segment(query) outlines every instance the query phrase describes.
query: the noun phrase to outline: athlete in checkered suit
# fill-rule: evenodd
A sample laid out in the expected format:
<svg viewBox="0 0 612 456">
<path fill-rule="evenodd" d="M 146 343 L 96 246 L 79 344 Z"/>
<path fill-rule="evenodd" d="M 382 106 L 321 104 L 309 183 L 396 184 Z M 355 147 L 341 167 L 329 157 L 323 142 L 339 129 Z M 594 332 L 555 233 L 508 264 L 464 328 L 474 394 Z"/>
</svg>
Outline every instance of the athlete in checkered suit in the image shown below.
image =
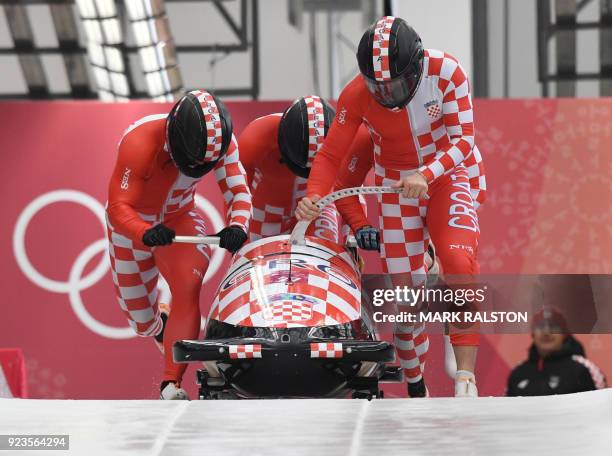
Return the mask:
<svg viewBox="0 0 612 456">
<path fill-rule="evenodd" d="M 180 384 L 186 365 L 173 363 L 172 346 L 176 340 L 198 338 L 200 325 L 199 294 L 209 264 L 210 252 L 208 245 L 172 244 L 176 232 L 182 235 L 205 235 L 207 230 L 204 222 L 195 211 L 194 200 L 196 186 L 207 172 L 213 171 L 227 204 L 227 227 L 219 233 L 221 246 L 234 253 L 246 239 L 251 213 L 251 198 L 236 141 L 232 134 L 231 118 L 222 103 L 206 91 L 193 91 L 183 97 L 168 114 L 152 115 L 139 120 L 128 128 L 120 142 L 116 165 L 110 181 L 107 214 L 110 258 L 113 278 L 120 306 L 130 325 L 138 335 L 155 337 L 165 352 L 165 367 L 162 386 L 162 398 L 185 398 Z M 168 317 L 160 313 L 157 285 L 160 272 L 168 283 L 172 296 L 172 309 Z"/>
<path fill-rule="evenodd" d="M 454 57 L 439 51 L 423 48 L 420 37 L 404 20 L 392 17 L 383 17 L 368 29 L 360 42 L 357 56 L 361 73 L 346 86 L 339 97 L 337 114 L 324 144 L 315 160 L 308 185 L 308 197 L 301 201 L 297 211 L 298 218 L 310 218 L 318 212 L 313 202 L 332 189 L 342 162 L 348 152 L 352 139 L 362 124 L 368 128 L 374 145 L 374 166 L 377 185 L 394 186 L 403 192 L 399 194 L 384 194 L 379 197 L 381 255 L 385 272 L 396 274 L 410 274 L 412 286 L 424 283 L 426 271 L 424 257 L 431 236 L 445 241 L 457 251 L 447 263 L 447 269 L 469 275 L 479 273 L 476 257 L 479 229 L 474 199 L 482 203 L 486 188 L 481 158 L 475 146 L 472 104 L 468 79 L 460 64 Z M 398 353 L 408 379 L 410 396 L 424 396 L 426 392 L 416 351 L 410 328 L 399 328 L 395 340 L 400 346 Z M 460 345 L 457 339 L 454 347 L 457 360 L 456 395 L 476 395 L 474 369 L 477 339 L 472 335 Z M 455 228 L 451 237 L 447 237 L 449 223 Z M 468 168 L 474 176 L 470 180 Z"/>
<path fill-rule="evenodd" d="M 456 227 L 450 221 L 454 218 L 449 214 L 446 223 L 438 223 L 435 230 L 429 229 L 432 241 L 436 246 L 436 258 L 441 272 L 450 275 L 464 275 L 472 273 L 463 269 L 464 263 L 462 259 L 465 254 L 461 249 L 457 248 L 458 242 L 472 242 L 472 235 L 464 230 Z M 370 249 L 378 248 L 378 242 L 376 238 L 378 231 L 372 228 L 359 198 L 356 196 L 337 200 L 336 205 L 340 215 L 354 233 L 357 233 L 357 242 L 361 248 Z M 335 184 L 335 190 L 357 187 L 361 186 L 374 165 L 374 155 L 366 150 L 352 151 L 349 160 L 345 160 Z M 476 209 L 478 201 L 485 201 L 486 189 L 481 183 L 485 183 L 484 168 L 479 154 L 472 154 L 465 160 L 465 166 L 470 183 L 470 192 Z M 411 338 L 414 344 L 414 352 L 407 351 L 405 357 L 415 356 L 419 357 L 421 370 L 423 370 L 429 343 L 428 338 L 423 326 L 415 329 L 414 333 L 406 335 L 398 335 L 397 343 L 404 346 L 402 339 Z M 478 335 L 452 332 L 450 338 L 451 345 L 478 345 Z M 410 364 L 414 365 L 413 359 L 406 359 Z M 449 201 L 452 201 L 454 191 L 449 196 Z M 479 152 L 475 146 L 474 152 Z"/>
<path fill-rule="evenodd" d="M 296 99 L 284 113 L 272 114 L 254 120 L 244 130 L 240 136 L 240 160 L 246 171 L 253 200 L 253 218 L 250 226 L 249 239 L 253 241 L 266 237 L 290 233 L 297 221 L 294 214 L 297 202 L 306 195 L 307 180 L 312 162 L 321 145 L 336 111 L 324 100 L 314 95 Z M 339 242 L 338 217 L 334 206 L 328 208 L 311 224 L 307 234 L 335 242 Z M 372 146 L 368 133 L 364 132 L 356 143 L 355 148 L 366 150 L 371 154 Z"/>
</svg>

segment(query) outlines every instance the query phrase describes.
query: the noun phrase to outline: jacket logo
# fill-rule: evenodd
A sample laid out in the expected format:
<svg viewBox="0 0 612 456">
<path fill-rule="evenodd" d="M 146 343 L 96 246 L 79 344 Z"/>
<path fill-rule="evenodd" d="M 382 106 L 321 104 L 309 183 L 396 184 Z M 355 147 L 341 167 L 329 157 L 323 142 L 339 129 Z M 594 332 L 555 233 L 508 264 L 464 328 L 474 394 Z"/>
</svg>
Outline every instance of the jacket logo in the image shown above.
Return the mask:
<svg viewBox="0 0 612 456">
<path fill-rule="evenodd" d="M 441 116 L 442 112 L 438 102 L 437 100 L 432 100 L 424 105 L 424 107 L 427 111 L 428 115 L 433 119 L 437 119 Z"/>
<path fill-rule="evenodd" d="M 346 121 L 346 119 L 347 109 L 343 107 L 339 112 L 338 115 L 338 123 L 342 125 L 344 125 Z"/>
<path fill-rule="evenodd" d="M 129 188 L 129 178 L 131 173 L 131 169 L 126 167 L 123 174 L 122 178 L 121 185 L 120 184 L 121 189 L 126 190 Z"/>
<path fill-rule="evenodd" d="M 354 173 L 357 167 L 358 160 L 359 160 L 358 156 L 354 156 L 351 160 L 349 164 L 348 168 L 351 173 Z"/>
</svg>

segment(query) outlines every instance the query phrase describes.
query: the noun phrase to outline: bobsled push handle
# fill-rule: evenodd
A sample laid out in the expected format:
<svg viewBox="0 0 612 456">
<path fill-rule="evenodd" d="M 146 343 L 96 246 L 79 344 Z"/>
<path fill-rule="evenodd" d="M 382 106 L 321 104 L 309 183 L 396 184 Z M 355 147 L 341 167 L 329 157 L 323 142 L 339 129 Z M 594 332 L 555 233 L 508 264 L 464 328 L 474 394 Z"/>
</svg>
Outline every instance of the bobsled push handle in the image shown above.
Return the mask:
<svg viewBox="0 0 612 456">
<path fill-rule="evenodd" d="M 332 193 L 328 195 L 316 202 L 316 205 L 321 211 L 327 206 L 342 198 L 354 196 L 391 193 L 399 193 L 403 190 L 390 187 L 372 187 L 358 187 L 343 189 Z M 305 234 L 312 220 L 309 221 L 301 221 L 297 223 L 292 232 L 291 237 L 291 243 L 294 245 L 305 245 Z"/>
<path fill-rule="evenodd" d="M 220 238 L 216 236 L 175 236 L 174 242 L 178 243 L 197 244 L 214 245 L 218 245 L 220 241 Z"/>
</svg>

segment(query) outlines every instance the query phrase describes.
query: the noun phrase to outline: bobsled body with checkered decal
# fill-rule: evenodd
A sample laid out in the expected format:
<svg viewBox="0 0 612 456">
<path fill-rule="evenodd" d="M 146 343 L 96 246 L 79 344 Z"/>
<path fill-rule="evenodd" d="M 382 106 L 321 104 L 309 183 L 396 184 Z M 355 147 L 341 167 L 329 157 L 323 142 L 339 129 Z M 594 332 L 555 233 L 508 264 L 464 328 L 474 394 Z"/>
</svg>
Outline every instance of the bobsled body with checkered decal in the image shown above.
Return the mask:
<svg viewBox="0 0 612 456">
<path fill-rule="evenodd" d="M 400 371 L 386 365 L 395 359 L 394 346 L 377 338 L 370 317 L 361 304 L 360 270 L 355 252 L 351 249 L 314 237 L 307 237 L 305 245 L 292 245 L 289 236 L 278 236 L 255 241 L 242 248 L 234 258 L 228 273 L 220 285 L 210 311 L 204 340 L 176 342 L 173 355 L 177 362 L 204 362 L 206 370 L 197 372 L 201 398 L 246 397 L 346 397 L 352 393 L 354 397 L 379 396 L 379 381 L 401 381 Z"/>
</svg>

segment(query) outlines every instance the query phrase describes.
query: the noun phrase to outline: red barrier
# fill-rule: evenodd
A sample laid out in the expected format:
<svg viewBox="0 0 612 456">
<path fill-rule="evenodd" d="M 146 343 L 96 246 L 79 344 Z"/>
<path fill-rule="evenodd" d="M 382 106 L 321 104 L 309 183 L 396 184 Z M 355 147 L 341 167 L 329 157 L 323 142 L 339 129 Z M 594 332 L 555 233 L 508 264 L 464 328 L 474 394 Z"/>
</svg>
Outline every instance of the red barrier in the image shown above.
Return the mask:
<svg viewBox="0 0 612 456">
<path fill-rule="evenodd" d="M 10 348 L 0 348 L 0 398 L 28 398 L 28 389 L 26 367 L 23 354 L 20 349 Z"/>
<path fill-rule="evenodd" d="M 25 102 L 0 104 L 0 148 L 4 160 L 0 172 L 2 185 L 4 222 L 0 228 L 0 241 L 5 257 L 0 266 L 5 292 L 3 313 L 0 317 L 0 346 L 18 346 L 25 350 L 32 397 L 101 398 L 154 398 L 162 361 L 151 341 L 132 336 L 115 300 L 110 273 L 99 260 L 106 254 L 103 224 L 103 208 L 118 141 L 127 125 L 145 115 L 167 111 L 170 106 L 150 103 L 104 104 L 93 102 Z M 478 101 L 476 108 L 477 141 L 486 161 L 489 195 L 481 213 L 482 235 L 480 253 L 483 273 L 604 273 L 612 271 L 612 243 L 608 242 L 612 211 L 609 201 L 612 166 L 612 100 L 551 100 L 543 101 Z M 480 375 L 482 394 L 502 394 L 509 361 L 518 358 L 515 347 L 510 355 L 496 349 L 499 340 L 489 337 L 481 350 L 480 365 L 489 368 Z M 283 110 L 286 102 L 250 103 L 228 103 L 238 134 L 252 118 Z M 434 341 L 431 360 L 428 364 L 431 393 L 448 391 L 449 383 L 441 372 L 440 344 Z M 225 265 L 220 265 L 216 272 L 207 276 L 200 305 L 204 315 Z M 219 209 L 222 201 L 218 188 L 209 175 L 197 192 Z M 185 383 L 191 383 L 192 374 L 188 371 Z"/>
</svg>

